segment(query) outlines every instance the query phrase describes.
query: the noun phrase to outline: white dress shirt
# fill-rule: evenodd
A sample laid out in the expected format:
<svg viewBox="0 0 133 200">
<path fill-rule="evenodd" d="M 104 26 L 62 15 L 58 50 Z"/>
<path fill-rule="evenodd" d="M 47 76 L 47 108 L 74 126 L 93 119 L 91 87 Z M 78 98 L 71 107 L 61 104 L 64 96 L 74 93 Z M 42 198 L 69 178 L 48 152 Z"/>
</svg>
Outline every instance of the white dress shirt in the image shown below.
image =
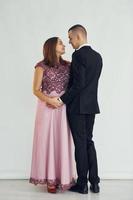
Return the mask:
<svg viewBox="0 0 133 200">
<path fill-rule="evenodd" d="M 83 44 L 76 49 L 76 51 L 85 46 L 90 46 L 90 44 L 86 43 Z"/>
</svg>

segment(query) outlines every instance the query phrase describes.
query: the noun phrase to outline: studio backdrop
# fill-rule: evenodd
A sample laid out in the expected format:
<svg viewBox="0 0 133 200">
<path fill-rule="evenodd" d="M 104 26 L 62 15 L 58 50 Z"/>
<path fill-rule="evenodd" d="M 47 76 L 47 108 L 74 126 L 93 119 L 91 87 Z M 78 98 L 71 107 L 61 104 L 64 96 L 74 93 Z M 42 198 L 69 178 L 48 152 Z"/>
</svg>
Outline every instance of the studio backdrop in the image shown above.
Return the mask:
<svg viewBox="0 0 133 200">
<path fill-rule="evenodd" d="M 132 82 L 133 68 L 132 64 L 133 54 L 133 11 L 133 0 L 99 0 L 66 0 L 68 1 L 58 0 L 54 1 L 50 0 L 37 0 L 33 1 L 27 0 L 0 0 L 0 93 L 0 178 L 29 178 L 31 163 L 32 147 L 37 98 L 33 95 L 32 86 L 35 64 L 43 58 L 42 50 L 43 44 L 49 37 L 57 36 L 61 38 L 66 46 L 66 53 L 63 57 L 71 61 L 71 55 L 73 51 L 72 47 L 68 42 L 67 32 L 70 27 L 75 24 L 81 24 L 86 27 L 88 34 L 88 41 L 92 48 L 100 52 L 103 58 L 103 69 L 99 84 L 99 89 L 98 94 L 101 113 L 96 116 L 96 121 L 93 133 L 96 147 L 99 167 L 99 176 L 104 179 L 108 178 L 115 179 L 133 179 L 133 155 L 132 157 L 133 147 L 132 143 L 133 139 L 132 115 L 133 117 L 133 100 L 132 96 L 133 86 Z"/>
</svg>

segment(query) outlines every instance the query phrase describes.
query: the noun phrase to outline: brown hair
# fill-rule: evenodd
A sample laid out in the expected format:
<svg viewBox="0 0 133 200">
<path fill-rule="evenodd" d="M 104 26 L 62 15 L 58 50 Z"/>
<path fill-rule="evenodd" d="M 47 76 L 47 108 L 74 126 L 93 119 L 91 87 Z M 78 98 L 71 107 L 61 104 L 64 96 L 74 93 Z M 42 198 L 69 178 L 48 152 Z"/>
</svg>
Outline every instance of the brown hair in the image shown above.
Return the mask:
<svg viewBox="0 0 133 200">
<path fill-rule="evenodd" d="M 59 64 L 57 61 L 56 50 L 56 46 L 58 41 L 58 37 L 51 37 L 53 38 L 49 38 L 48 41 L 47 39 L 43 46 L 43 51 L 44 61 L 43 59 L 44 63 L 45 64 L 49 66 L 49 67 L 53 67 L 57 64 Z M 63 57 L 60 57 L 60 63 L 62 64 L 66 64 L 66 61 L 61 58 Z"/>
</svg>

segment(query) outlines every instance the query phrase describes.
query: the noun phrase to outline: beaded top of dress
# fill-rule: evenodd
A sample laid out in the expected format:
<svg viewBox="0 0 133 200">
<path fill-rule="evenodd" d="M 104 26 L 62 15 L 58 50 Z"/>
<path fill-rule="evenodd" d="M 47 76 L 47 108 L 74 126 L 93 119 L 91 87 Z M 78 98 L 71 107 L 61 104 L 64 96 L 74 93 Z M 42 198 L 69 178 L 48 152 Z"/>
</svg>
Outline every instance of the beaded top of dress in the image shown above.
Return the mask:
<svg viewBox="0 0 133 200">
<path fill-rule="evenodd" d="M 60 94 L 61 92 L 66 90 L 68 84 L 70 71 L 70 63 L 68 62 L 64 64 L 59 64 L 53 67 L 50 67 L 43 63 L 45 62 L 41 61 L 35 65 L 35 69 L 37 67 L 42 67 L 44 70 L 42 82 L 41 89 L 41 91 L 46 91 L 49 95 L 52 91 L 56 91 L 56 93 Z"/>
</svg>

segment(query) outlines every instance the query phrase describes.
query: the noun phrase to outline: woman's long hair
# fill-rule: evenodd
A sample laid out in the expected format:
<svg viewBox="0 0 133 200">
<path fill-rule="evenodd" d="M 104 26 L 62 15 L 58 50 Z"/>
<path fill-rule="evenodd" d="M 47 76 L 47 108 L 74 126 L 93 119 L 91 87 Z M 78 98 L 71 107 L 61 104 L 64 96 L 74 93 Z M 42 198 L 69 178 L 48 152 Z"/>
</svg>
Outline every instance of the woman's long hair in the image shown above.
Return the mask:
<svg viewBox="0 0 133 200">
<path fill-rule="evenodd" d="M 48 41 L 47 39 L 43 46 L 43 52 L 44 60 L 44 64 L 48 65 L 50 67 L 54 67 L 54 66 L 59 64 L 57 61 L 56 50 L 56 46 L 58 41 L 58 37 L 51 37 L 53 38 L 49 38 Z M 60 64 L 66 64 L 67 62 L 60 57 Z"/>
</svg>

